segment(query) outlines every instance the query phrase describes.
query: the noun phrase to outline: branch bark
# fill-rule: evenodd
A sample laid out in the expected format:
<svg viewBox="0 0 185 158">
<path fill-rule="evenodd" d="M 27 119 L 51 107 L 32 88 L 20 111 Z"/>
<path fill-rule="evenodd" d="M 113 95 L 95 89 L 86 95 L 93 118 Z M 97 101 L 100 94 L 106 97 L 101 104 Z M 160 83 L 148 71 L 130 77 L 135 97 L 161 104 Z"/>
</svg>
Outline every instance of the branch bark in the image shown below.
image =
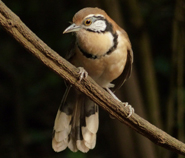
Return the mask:
<svg viewBox="0 0 185 158">
<path fill-rule="evenodd" d="M 83 79 L 79 84 L 78 79 L 79 76 L 77 68 L 76 68 L 60 56 L 50 48 L 42 41 L 22 22 L 18 16 L 13 13 L 10 9 L 6 7 L 4 3 L 0 0 L 0 23 L 4 29 L 16 39 L 23 47 L 34 55 L 46 65 L 63 78 L 89 97 L 96 103 L 116 118 L 121 122 L 124 123 L 139 133 L 143 135 L 155 143 L 170 150 L 172 150 L 180 154 L 185 155 L 185 144 L 174 138 L 142 118 L 135 113 L 129 118 L 125 118 L 129 115 L 129 109 L 122 106 L 122 104 L 116 100 L 99 86 L 89 77 L 87 79 Z"/>
</svg>

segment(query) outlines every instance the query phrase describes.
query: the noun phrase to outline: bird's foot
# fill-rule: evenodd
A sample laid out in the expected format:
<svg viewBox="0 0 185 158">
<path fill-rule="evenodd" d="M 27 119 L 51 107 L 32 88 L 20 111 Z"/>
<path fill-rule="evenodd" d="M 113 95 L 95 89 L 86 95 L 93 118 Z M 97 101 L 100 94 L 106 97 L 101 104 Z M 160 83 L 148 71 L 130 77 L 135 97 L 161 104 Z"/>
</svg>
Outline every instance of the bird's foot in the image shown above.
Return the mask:
<svg viewBox="0 0 185 158">
<path fill-rule="evenodd" d="M 88 74 L 88 72 L 82 67 L 78 67 L 79 71 L 80 72 L 78 72 L 80 76 L 79 75 L 79 80 L 78 80 L 80 83 L 83 78 L 87 78 Z"/>
<path fill-rule="evenodd" d="M 128 118 L 133 114 L 135 110 L 134 109 L 130 104 L 127 103 L 129 102 L 125 102 L 123 103 L 122 101 L 122 103 L 124 106 L 129 108 L 129 113 L 127 117 Z"/>
<path fill-rule="evenodd" d="M 129 108 L 129 113 L 127 117 L 128 119 L 134 112 L 134 108 L 129 104 L 127 103 L 129 102 L 123 102 L 118 98 L 117 97 L 109 88 L 106 88 L 106 89 L 109 93 L 110 94 L 117 100 L 123 104 L 121 105 L 125 105 L 124 106 Z"/>
</svg>

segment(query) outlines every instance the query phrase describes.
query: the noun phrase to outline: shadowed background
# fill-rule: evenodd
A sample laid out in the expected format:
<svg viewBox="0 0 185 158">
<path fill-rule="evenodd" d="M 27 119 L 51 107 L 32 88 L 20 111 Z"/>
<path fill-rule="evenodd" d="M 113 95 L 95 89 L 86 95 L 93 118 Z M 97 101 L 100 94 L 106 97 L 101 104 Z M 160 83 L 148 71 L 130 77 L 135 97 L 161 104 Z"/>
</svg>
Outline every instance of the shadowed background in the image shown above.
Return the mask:
<svg viewBox="0 0 185 158">
<path fill-rule="evenodd" d="M 115 20 L 121 27 L 125 29 L 129 36 L 132 44 L 134 55 L 134 65 L 132 76 L 123 86 L 117 94 L 121 100 L 129 102 L 135 109 L 136 113 L 143 117 L 158 127 L 184 142 L 185 131 L 184 122 L 185 95 L 184 80 L 185 29 L 185 2 L 182 0 L 160 0 L 155 1 L 137 0 L 97 0 L 91 1 L 79 0 L 75 1 L 69 0 L 50 0 L 46 1 L 42 0 L 4 0 L 3 2 L 16 14 L 20 17 L 23 22 L 48 45 L 64 57 L 68 51 L 74 38 L 71 34 L 62 34 L 76 12 L 85 7 L 99 7 L 105 10 L 111 18 Z M 167 158 L 181 158 L 181 156 L 157 146 L 144 137 L 138 134 L 116 120 L 110 119 L 108 113 L 100 109 L 100 125 L 97 138 L 97 143 L 95 148 L 86 154 L 79 152 L 73 153 L 68 149 L 59 153 L 55 153 L 51 147 L 51 140 L 54 121 L 65 87 L 63 80 L 57 75 L 45 66 L 37 59 L 25 50 L 10 36 L 0 27 L 0 132 L 0 157 L 17 158 L 23 157 L 26 158 L 40 157 L 51 158 L 74 158 L 111 158 L 116 157 L 123 158 L 156 158 L 160 157 Z"/>
</svg>

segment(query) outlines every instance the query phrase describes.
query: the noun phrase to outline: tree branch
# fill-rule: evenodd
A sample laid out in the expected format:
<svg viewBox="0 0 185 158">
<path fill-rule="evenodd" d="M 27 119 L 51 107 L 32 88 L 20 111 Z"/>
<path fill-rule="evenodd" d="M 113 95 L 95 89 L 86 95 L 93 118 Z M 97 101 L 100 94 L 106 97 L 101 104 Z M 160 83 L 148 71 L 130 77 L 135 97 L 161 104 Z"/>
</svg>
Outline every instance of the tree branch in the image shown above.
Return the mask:
<svg viewBox="0 0 185 158">
<path fill-rule="evenodd" d="M 45 65 L 49 67 L 55 72 L 67 81 L 73 85 L 79 90 L 84 93 L 100 106 L 107 111 L 121 122 L 124 123 L 139 133 L 143 135 L 155 143 L 168 149 L 184 155 L 185 155 L 185 144 L 174 138 L 158 128 L 148 122 L 136 114 L 134 113 L 130 118 L 126 118 L 129 113 L 129 109 L 122 106 L 122 104 L 116 100 L 104 90 L 99 86 L 89 77 L 82 80 L 79 84 L 78 79 L 79 75 L 77 69 L 72 65 L 60 56 L 50 48 L 42 41 L 22 22 L 19 17 L 14 14 L 10 9 L 6 7 L 2 1 L 0 0 L 0 23 L 7 32 L 13 36 L 23 47 L 34 55 L 45 64 Z"/>
</svg>

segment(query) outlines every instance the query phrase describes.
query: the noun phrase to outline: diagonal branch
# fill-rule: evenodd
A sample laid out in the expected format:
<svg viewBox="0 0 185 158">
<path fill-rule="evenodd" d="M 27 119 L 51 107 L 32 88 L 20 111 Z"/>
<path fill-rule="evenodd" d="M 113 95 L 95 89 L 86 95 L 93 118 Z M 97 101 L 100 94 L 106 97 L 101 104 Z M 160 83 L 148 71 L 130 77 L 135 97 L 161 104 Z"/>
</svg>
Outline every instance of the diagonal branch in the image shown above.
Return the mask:
<svg viewBox="0 0 185 158">
<path fill-rule="evenodd" d="M 10 9 L 6 7 L 2 1 L 0 0 L 0 23 L 4 29 L 16 39 L 23 47 L 34 55 L 40 60 L 47 66 L 49 67 L 55 72 L 67 81 L 73 85 L 79 90 L 84 93 L 100 106 L 107 111 L 121 122 L 124 123 L 139 133 L 143 135 L 155 143 L 168 149 L 174 151 L 183 155 L 185 155 L 185 144 L 174 138 L 158 128 L 148 122 L 136 114 L 134 113 L 130 118 L 126 118 L 129 113 L 129 109 L 122 106 L 122 104 L 117 101 L 99 86 L 89 77 L 83 80 L 79 84 L 78 79 L 78 72 L 76 68 L 60 56 L 50 48 L 42 41 L 22 22 L 19 17 L 14 14 Z"/>
</svg>

